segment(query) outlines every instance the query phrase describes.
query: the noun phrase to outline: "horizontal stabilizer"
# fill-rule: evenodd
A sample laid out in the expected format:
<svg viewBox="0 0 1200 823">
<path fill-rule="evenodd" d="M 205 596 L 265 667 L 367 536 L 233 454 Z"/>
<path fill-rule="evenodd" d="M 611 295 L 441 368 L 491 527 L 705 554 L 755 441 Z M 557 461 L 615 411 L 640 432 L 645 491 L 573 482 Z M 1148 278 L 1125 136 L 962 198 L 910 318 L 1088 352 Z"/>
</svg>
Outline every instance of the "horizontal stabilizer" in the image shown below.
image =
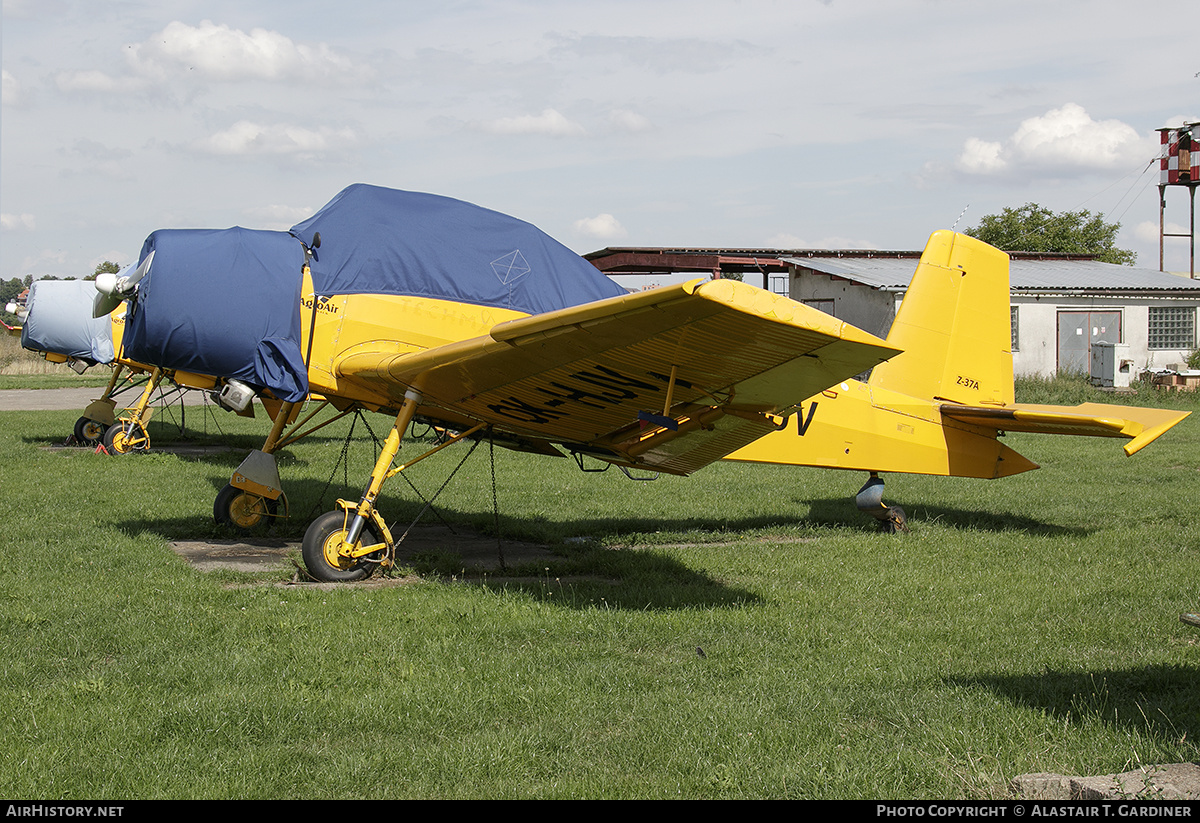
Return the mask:
<svg viewBox="0 0 1200 823">
<path fill-rule="evenodd" d="M 1073 407 L 1025 404 L 1016 404 L 1000 408 L 963 406 L 943 403 L 940 408 L 942 417 L 975 426 L 1002 431 L 1124 438 L 1131 441 L 1123 446 L 1126 455 L 1132 455 L 1156 439 L 1186 417 L 1189 412 L 1094 403 L 1085 403 Z"/>
</svg>

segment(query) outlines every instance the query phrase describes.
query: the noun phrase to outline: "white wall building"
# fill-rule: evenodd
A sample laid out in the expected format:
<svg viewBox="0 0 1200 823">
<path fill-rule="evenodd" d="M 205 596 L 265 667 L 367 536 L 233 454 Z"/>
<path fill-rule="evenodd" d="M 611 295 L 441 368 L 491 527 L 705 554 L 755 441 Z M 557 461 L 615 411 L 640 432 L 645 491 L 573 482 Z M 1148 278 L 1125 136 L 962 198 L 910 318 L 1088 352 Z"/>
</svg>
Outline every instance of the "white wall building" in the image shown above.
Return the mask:
<svg viewBox="0 0 1200 823">
<path fill-rule="evenodd" d="M 1013 254 L 1010 269 L 1014 370 L 1017 375 L 1053 376 L 1057 372 L 1089 372 L 1091 344 L 1102 342 L 1120 344 L 1125 366 L 1136 374 L 1146 368 L 1161 369 L 1182 363 L 1196 347 L 1197 308 L 1200 304 L 1200 280 L 1149 270 L 1063 256 L 1043 255 L 1036 257 Z M 838 257 L 815 251 L 781 258 L 792 267 L 787 278 L 774 277 L 771 288 L 881 336 L 885 336 L 912 278 L 919 255 L 915 252 L 844 252 Z"/>
</svg>

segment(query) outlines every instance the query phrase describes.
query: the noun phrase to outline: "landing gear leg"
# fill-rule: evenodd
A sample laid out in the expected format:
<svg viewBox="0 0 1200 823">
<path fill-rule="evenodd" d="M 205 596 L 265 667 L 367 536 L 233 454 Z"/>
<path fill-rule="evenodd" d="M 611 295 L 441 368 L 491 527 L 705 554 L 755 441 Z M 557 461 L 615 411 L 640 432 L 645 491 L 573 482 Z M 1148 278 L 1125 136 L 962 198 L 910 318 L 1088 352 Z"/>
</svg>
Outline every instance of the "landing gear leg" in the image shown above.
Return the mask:
<svg viewBox="0 0 1200 823">
<path fill-rule="evenodd" d="M 378 523 L 374 505 L 383 483 L 391 474 L 392 464 L 399 450 L 402 436 L 411 422 L 421 398 L 421 393 L 414 389 L 408 391 L 394 424 L 384 443 L 368 484 L 357 506 L 345 503 L 345 510 L 328 513 L 312 523 L 305 535 L 303 555 L 306 567 L 312 577 L 320 581 L 341 582 L 361 579 L 369 573 L 363 561 L 370 552 L 362 552 L 363 543 L 374 547 L 376 543 L 369 527 Z M 393 549 L 389 534 L 385 533 L 386 551 L 382 558 L 384 564 L 389 562 Z M 364 541 L 364 531 L 370 536 Z"/>
<path fill-rule="evenodd" d="M 273 452 L 278 446 L 281 434 L 295 404 L 285 401 L 277 413 L 263 450 L 253 450 L 233 474 L 229 483 L 218 493 L 213 510 L 215 523 L 231 526 L 242 533 L 248 533 L 280 516 L 278 512 L 281 498 L 286 503 L 283 517 L 287 517 L 286 502 L 279 477 L 277 464 Z"/>
<path fill-rule="evenodd" d="M 158 387 L 163 377 L 163 369 L 154 368 L 141 396 L 136 404 L 128 409 L 114 425 L 108 428 L 103 439 L 103 444 L 110 454 L 121 455 L 136 451 L 147 451 L 150 444 L 147 426 L 151 416 L 150 401 L 153 393 Z"/>
<path fill-rule="evenodd" d="M 340 509 L 322 516 L 312 523 L 305 534 L 303 556 L 310 575 L 317 580 L 334 582 L 361 579 L 370 573 L 364 564 L 388 567 L 393 566 L 397 543 L 374 506 L 383 483 L 400 472 L 451 445 L 474 435 L 486 426 L 482 423 L 448 438 L 417 457 L 393 467 L 404 434 L 415 415 L 422 394 L 415 386 L 409 390 L 372 471 L 370 480 L 358 503 L 341 499 L 337 503 Z"/>
<path fill-rule="evenodd" d="M 77 420 L 74 430 L 75 439 L 82 444 L 92 446 L 102 443 L 108 427 L 112 426 L 116 421 L 113 411 L 116 403 L 111 398 L 115 391 L 121 375 L 126 368 L 118 364 L 114 368 L 102 397 L 94 401 L 85 409 L 83 415 Z"/>
<path fill-rule="evenodd" d="M 898 506 L 888 506 L 882 502 L 884 482 L 876 472 L 871 472 L 868 480 L 856 495 L 856 504 L 859 510 L 868 514 L 877 520 L 882 530 L 888 533 L 903 532 L 908 532 L 906 516 L 902 508 Z"/>
</svg>

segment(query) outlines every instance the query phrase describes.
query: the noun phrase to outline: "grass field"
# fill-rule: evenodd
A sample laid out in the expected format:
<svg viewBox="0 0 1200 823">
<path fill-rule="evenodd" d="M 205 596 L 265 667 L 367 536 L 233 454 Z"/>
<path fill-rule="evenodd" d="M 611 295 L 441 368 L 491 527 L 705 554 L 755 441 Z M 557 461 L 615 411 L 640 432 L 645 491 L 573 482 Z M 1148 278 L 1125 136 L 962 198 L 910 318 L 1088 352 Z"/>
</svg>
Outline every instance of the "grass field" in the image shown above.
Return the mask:
<svg viewBox="0 0 1200 823">
<path fill-rule="evenodd" d="M 1193 496 L 1200 476 L 1200 415 L 1194 415 L 1134 458 L 1124 458 L 1117 441 L 1011 435 L 1007 443 L 1043 465 L 1041 470 L 994 482 L 890 475 L 886 499 L 909 511 L 911 534 L 881 535 L 853 507 L 860 474 L 718 463 L 691 477 L 634 483 L 617 473 L 583 474 L 571 462 L 495 451 L 501 538 L 544 541 L 555 550 L 549 562 L 482 575 L 463 574 L 450 556 L 424 556 L 402 571 L 415 581 L 389 588 L 286 586 L 290 574 L 199 573 L 168 549 L 167 540 L 222 535 L 211 519 L 212 500 L 246 450 L 259 445 L 266 423 L 189 413 L 185 438 L 237 447 L 201 461 L 160 452 L 112 459 L 80 449 L 50 449 L 70 432 L 78 412 L 0 412 L 2 574 L 0 578 L 0 796 L 47 799 L 222 798 L 1003 798 L 1008 780 L 1023 773 L 1107 774 L 1146 764 L 1200 761 L 1200 631 L 1179 622 L 1180 612 L 1200 610 L 1200 528 Z M 294 515 L 278 531 L 292 538 L 339 496 L 357 497 L 375 450 L 360 421 L 347 445 L 348 423 L 285 450 L 280 465 Z M 472 455 L 439 501 L 440 513 L 458 527 L 493 531 L 492 472 L 486 444 Z M 382 512 L 403 524 L 418 510 L 417 496 L 398 478 L 385 487 Z M 452 469 L 456 447 L 414 469 L 413 483 L 429 495 Z M 151 425 L 155 443 L 179 437 L 179 426 L 166 412 Z M 1089 389 L 1028 385 L 1034 403 Z M 1140 403 L 1200 408 L 1194 397 L 1141 395 Z M 369 420 L 380 436 L 389 422 Z"/>
<path fill-rule="evenodd" d="M 38 354 L 22 349 L 19 336 L 0 332 L 0 390 L 14 388 L 53 388 L 71 386 L 105 385 L 112 372 L 103 367 L 94 367 L 79 375 L 64 363 L 51 363 Z"/>
</svg>

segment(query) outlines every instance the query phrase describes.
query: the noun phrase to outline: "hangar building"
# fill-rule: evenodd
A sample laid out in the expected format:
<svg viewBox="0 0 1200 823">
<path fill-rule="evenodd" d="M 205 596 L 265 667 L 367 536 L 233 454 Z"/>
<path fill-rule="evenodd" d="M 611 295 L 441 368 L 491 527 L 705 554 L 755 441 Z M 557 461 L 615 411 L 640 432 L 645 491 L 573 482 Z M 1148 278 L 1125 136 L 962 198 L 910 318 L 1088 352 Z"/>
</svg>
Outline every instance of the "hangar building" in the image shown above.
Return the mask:
<svg viewBox="0 0 1200 823">
<path fill-rule="evenodd" d="M 1197 346 L 1197 309 L 1200 305 L 1200 280 L 1154 270 L 1103 263 L 1084 256 L 1012 252 L 1010 256 L 1010 305 L 1015 375 L 1052 377 L 1057 372 L 1089 372 L 1091 348 L 1097 343 L 1115 344 L 1120 369 L 1136 374 L 1145 369 L 1164 369 L 1183 362 Z M 884 338 L 914 274 L 920 251 L 610 248 L 584 255 L 595 265 L 633 289 L 640 282 L 668 282 L 672 276 L 735 276 L 814 307 Z"/>
</svg>

